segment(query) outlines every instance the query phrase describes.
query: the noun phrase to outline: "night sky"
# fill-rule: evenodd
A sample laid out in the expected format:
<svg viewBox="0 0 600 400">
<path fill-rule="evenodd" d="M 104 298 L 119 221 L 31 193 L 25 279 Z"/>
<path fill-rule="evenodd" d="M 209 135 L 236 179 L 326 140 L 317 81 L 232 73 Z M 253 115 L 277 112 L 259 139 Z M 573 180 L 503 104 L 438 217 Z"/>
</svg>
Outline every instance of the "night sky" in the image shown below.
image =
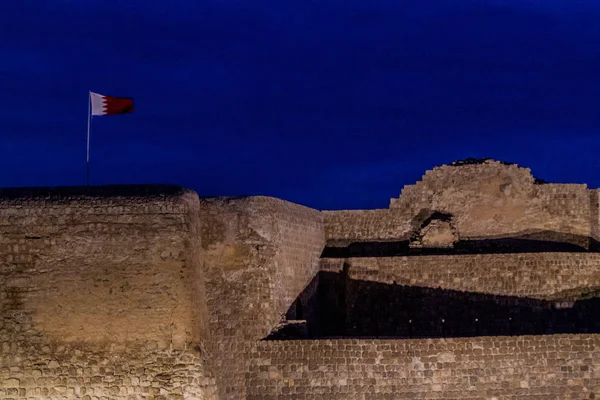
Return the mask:
<svg viewBox="0 0 600 400">
<path fill-rule="evenodd" d="M 552 182 L 600 184 L 600 1 L 549 0 L 436 0 L 426 1 L 380 0 L 189 0 L 69 0 L 0 1 L 0 186 L 37 186 L 84 185 L 88 90 L 108 95 L 134 97 L 134 114 L 93 118 L 91 152 L 91 184 L 172 183 L 194 188 L 200 195 L 270 195 L 320 209 L 385 208 L 405 184 L 415 183 L 428 168 L 468 157 L 490 157 L 530 167 L 536 177 Z"/>
</svg>

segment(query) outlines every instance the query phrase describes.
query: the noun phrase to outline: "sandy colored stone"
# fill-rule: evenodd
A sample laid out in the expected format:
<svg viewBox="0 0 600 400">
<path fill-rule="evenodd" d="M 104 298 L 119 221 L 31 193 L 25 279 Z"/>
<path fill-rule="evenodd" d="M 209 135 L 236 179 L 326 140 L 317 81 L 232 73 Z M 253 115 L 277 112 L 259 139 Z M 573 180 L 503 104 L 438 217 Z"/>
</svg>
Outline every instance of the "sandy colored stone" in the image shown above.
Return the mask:
<svg viewBox="0 0 600 400">
<path fill-rule="evenodd" d="M 595 253 L 452 254 L 428 256 L 321 258 L 324 248 L 343 248 L 351 244 L 409 242 L 414 247 L 452 250 L 459 241 L 512 238 L 565 243 L 595 251 L 600 234 L 599 192 L 584 185 L 538 184 L 528 169 L 492 161 L 475 165 L 439 167 L 427 172 L 421 181 L 405 187 L 388 209 L 321 212 L 268 196 L 200 198 L 193 192 L 179 187 L 127 186 L 122 187 L 0 190 L 0 399 L 193 400 L 426 399 L 542 399 L 592 398 L 598 393 L 599 335 L 567 335 L 410 340 L 334 339 L 291 341 L 261 340 L 290 319 L 301 327 L 303 306 L 318 292 L 318 272 L 345 272 L 350 279 L 553 301 L 557 307 L 572 307 L 574 301 L 600 285 L 600 260 Z"/>
<path fill-rule="evenodd" d="M 9 367 L 19 378 L 4 380 L 0 387 L 19 389 L 15 396 L 32 399 L 69 398 L 86 394 L 92 398 L 131 399 L 128 392 L 137 393 L 135 386 L 120 385 L 125 375 L 130 381 L 143 379 L 151 383 L 159 382 L 165 396 L 174 399 L 192 398 L 215 399 L 217 394 L 210 356 L 202 350 L 209 339 L 199 229 L 199 202 L 196 194 L 180 188 L 171 188 L 165 196 L 156 188 L 123 187 L 115 189 L 73 189 L 0 191 L 0 317 L 1 367 Z M 166 382 L 160 379 L 162 375 L 170 377 Z M 146 398 L 141 391 L 136 398 Z"/>
</svg>

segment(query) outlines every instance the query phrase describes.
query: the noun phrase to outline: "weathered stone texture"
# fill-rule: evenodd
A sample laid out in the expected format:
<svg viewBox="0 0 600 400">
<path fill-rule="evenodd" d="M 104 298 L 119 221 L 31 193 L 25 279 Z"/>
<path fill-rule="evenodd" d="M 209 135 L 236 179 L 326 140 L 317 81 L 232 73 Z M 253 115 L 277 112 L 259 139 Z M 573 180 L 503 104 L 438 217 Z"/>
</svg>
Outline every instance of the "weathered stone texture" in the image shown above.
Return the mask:
<svg viewBox="0 0 600 400">
<path fill-rule="evenodd" d="M 561 299 L 582 296 L 600 287 L 600 253 L 523 253 L 521 254 L 483 254 L 432 256 L 333 259 L 321 259 L 321 271 L 341 272 L 345 264 L 351 279 L 371 281 L 392 284 L 447 289 L 467 292 L 524 297 L 546 300 Z"/>
<path fill-rule="evenodd" d="M 249 400 L 318 399 L 390 399 L 593 399 L 600 395 L 600 335 L 556 335 L 555 336 L 491 337 L 459 339 L 393 340 L 265 341 L 258 343 L 252 354 L 246 373 Z"/>
<path fill-rule="evenodd" d="M 318 272 L 318 260 L 324 246 L 324 233 L 322 216 L 318 211 L 273 198 L 261 197 L 244 198 L 211 198 L 201 200 L 202 243 L 205 257 L 207 298 L 210 315 L 210 327 L 215 342 L 214 353 L 219 373 L 219 387 L 222 399 L 245 398 L 244 363 L 249 350 L 259 340 L 265 337 L 280 321 L 295 299 Z"/>
<path fill-rule="evenodd" d="M 207 312 L 205 303 L 198 226 L 198 199 L 194 192 L 171 188 L 168 194 L 149 193 L 103 196 L 99 193 L 65 193 L 58 190 L 0 193 L 0 350 L 1 398 L 58 399 L 74 397 L 123 399 L 162 398 L 216 398 L 214 379 L 201 351 L 208 336 Z"/>
<path fill-rule="evenodd" d="M 599 192 L 582 185 L 538 184 L 528 169 L 490 161 L 474 165 L 443 166 L 427 172 L 421 181 L 407 187 L 385 210 L 318 211 L 269 197 L 227 197 L 199 199 L 195 193 L 176 187 L 124 187 L 0 190 L 0 400 L 75 399 L 91 400 L 334 399 L 600 399 L 600 337 L 595 316 L 600 278 L 600 218 Z M 337 337 L 354 335 L 366 339 L 283 341 L 261 339 L 300 337 Z M 444 337 L 473 335 L 465 339 L 371 340 L 366 337 Z M 509 336 L 523 334 L 583 332 L 579 335 Z"/>
<path fill-rule="evenodd" d="M 402 210 L 392 209 L 379 209 L 375 210 L 352 210 L 330 211 L 323 211 L 325 226 L 325 232 L 328 245 L 333 246 L 341 246 L 346 245 L 353 241 L 401 240 L 408 240 L 412 230 L 411 220 L 413 216 Z"/>
<path fill-rule="evenodd" d="M 414 185 L 405 186 L 400 197 L 391 201 L 391 208 L 405 209 L 416 215 L 420 209 L 426 208 L 451 213 L 456 217 L 457 226 L 463 237 L 483 237 L 535 229 L 546 230 L 589 236 L 590 230 L 590 196 L 586 185 L 568 184 L 570 185 L 554 184 L 536 185 L 529 169 L 519 167 L 515 165 L 506 166 L 496 162 L 489 162 L 484 164 L 457 167 L 451 166 L 442 166 L 426 172 L 422 180 Z"/>
<path fill-rule="evenodd" d="M 600 189 L 596 189 L 594 190 L 590 190 L 590 205 L 591 225 L 590 229 L 591 233 L 591 237 L 594 242 L 591 247 L 591 250 L 597 251 L 600 250 L 599 242 L 600 244 Z"/>
<path fill-rule="evenodd" d="M 351 241 L 404 240 L 409 238 L 415 227 L 415 217 L 425 210 L 448 213 L 453 216 L 453 222 L 463 240 L 538 234 L 538 238 L 548 237 L 552 240 L 561 235 L 569 235 L 569 240 L 588 249 L 590 245 L 588 238 L 597 236 L 598 217 L 597 194 L 585 185 L 573 184 L 536 184 L 530 170 L 513 165 L 508 166 L 497 162 L 492 161 L 482 164 L 457 167 L 445 165 L 426 172 L 422 180 L 413 185 L 405 186 L 399 198 L 391 200 L 390 209 L 374 210 L 325 211 L 326 236 L 330 245 Z"/>
<path fill-rule="evenodd" d="M 7 400 L 29 399 L 60 400 L 72 399 L 93 400 L 107 399 L 116 400 L 149 399 L 192 399 L 201 400 L 218 398 L 215 381 L 207 367 L 207 360 L 202 358 L 197 351 L 175 350 L 159 350 L 151 344 L 136 346 L 117 343 L 91 347 L 88 343 L 48 344 L 40 337 L 36 341 L 26 336 L 20 336 L 7 341 L 5 337 L 1 338 L 3 347 L 0 351 L 0 399 Z"/>
</svg>

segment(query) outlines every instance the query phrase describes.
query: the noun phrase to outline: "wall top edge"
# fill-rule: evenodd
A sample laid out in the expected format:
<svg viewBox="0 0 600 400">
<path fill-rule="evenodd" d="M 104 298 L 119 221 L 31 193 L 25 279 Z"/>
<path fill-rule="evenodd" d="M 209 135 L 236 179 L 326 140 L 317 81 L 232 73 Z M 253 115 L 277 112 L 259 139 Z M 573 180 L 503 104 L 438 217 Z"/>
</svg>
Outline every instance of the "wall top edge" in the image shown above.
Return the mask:
<svg viewBox="0 0 600 400">
<path fill-rule="evenodd" d="M 188 195 L 198 196 L 194 191 L 177 185 L 157 184 L 147 185 L 115 185 L 93 186 L 32 187 L 0 188 L 0 204 L 7 203 L 34 201 L 54 202 L 85 201 L 95 200 L 99 201 L 115 199 L 137 199 L 141 200 L 146 199 L 152 200 L 161 199 L 176 198 Z"/>
<path fill-rule="evenodd" d="M 200 203 L 216 205 L 239 204 L 276 204 L 296 207 L 320 214 L 321 211 L 304 205 L 302 204 L 272 196 L 258 195 L 243 195 L 239 196 L 199 196 Z"/>
<path fill-rule="evenodd" d="M 515 341 L 522 342 L 526 341 L 577 340 L 592 340 L 596 341 L 600 340 L 600 334 L 587 334 L 571 334 L 537 335 L 505 336 L 485 336 L 467 337 L 445 338 L 415 338 L 411 339 L 377 338 L 350 338 L 328 339 L 328 338 L 304 340 L 262 340 L 258 342 L 259 346 L 265 346 L 272 345 L 279 346 L 283 345 L 294 346 L 300 345 L 309 346 L 314 344 L 333 345 L 363 345 L 379 344 L 383 345 L 390 344 L 405 344 L 403 343 L 417 344 L 472 343 L 490 342 L 499 341 Z"/>
</svg>

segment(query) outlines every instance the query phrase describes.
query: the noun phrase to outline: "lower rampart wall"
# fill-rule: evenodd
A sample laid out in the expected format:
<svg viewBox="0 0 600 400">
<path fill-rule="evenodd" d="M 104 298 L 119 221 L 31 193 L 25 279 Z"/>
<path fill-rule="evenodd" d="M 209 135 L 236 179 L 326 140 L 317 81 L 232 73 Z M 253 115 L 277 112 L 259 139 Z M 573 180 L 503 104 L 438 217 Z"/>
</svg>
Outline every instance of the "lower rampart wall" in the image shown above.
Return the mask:
<svg viewBox="0 0 600 400">
<path fill-rule="evenodd" d="M 49 344 L 38 338 L 31 338 L 24 335 L 7 341 L 5 335 L 0 335 L 1 346 L 0 353 L 0 400 L 70 400 L 74 399 L 89 400 L 177 399 L 200 400 L 217 400 L 218 396 L 214 378 L 208 362 L 198 351 L 160 349 L 153 343 L 138 345 L 114 343 L 101 346 L 90 346 L 84 343 L 74 344 Z"/>
<path fill-rule="evenodd" d="M 516 296 L 547 300 L 575 298 L 583 296 L 600 288 L 600 254 L 594 253 L 523 253 L 521 254 L 489 254 L 364 258 L 334 259 L 321 259 L 321 270 L 331 272 L 341 272 L 346 264 L 350 279 L 373 281 L 390 284 L 436 288 L 508 296 Z"/>
<path fill-rule="evenodd" d="M 248 364 L 246 375 L 248 400 L 298 400 L 321 399 L 333 400 L 451 399 L 595 399 L 600 395 L 600 335 L 555 335 L 549 336 L 494 337 L 455 339 L 391 340 L 261 341 L 256 347 Z"/>
</svg>

